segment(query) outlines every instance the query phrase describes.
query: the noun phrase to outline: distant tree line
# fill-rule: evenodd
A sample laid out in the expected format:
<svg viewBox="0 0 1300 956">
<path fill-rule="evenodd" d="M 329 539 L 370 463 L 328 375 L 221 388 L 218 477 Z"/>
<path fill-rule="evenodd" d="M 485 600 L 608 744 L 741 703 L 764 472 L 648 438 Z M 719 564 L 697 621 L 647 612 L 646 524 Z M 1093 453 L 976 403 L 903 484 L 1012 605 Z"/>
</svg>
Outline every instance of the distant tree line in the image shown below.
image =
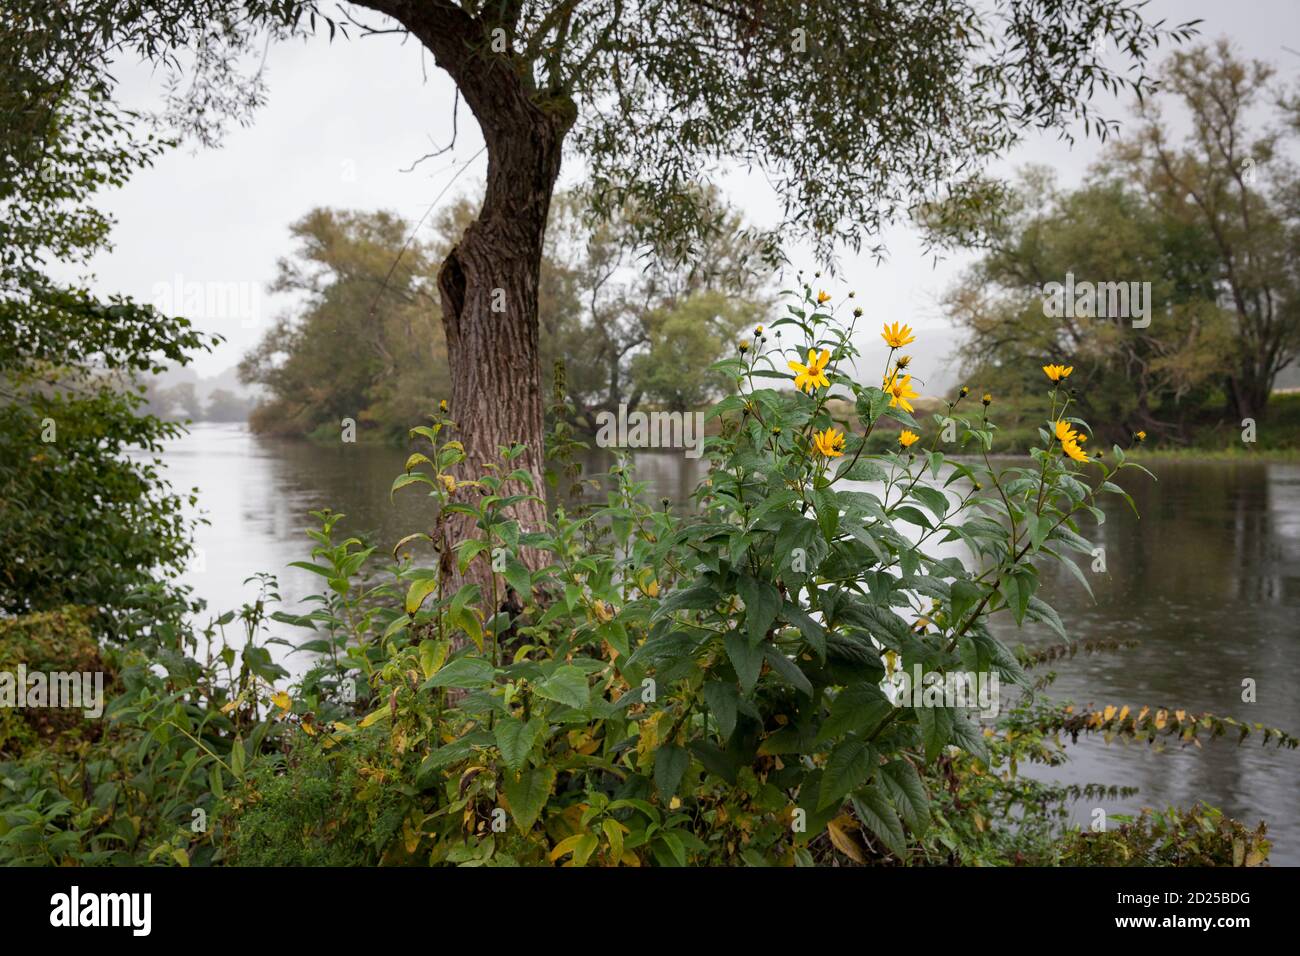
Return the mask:
<svg viewBox="0 0 1300 956">
<path fill-rule="evenodd" d="M 353 419 L 379 437 L 399 441 L 451 394 L 446 342 L 435 286 L 437 265 L 474 217 L 475 205 L 463 197 L 436 219 L 430 236 L 411 238 L 411 225 L 391 213 L 315 209 L 290 227 L 298 248 L 280 262 L 272 291 L 296 296 L 298 306 L 284 313 L 240 364 L 241 381 L 263 387 L 266 397 L 250 416 L 254 431 L 287 435 L 334 435 L 344 417 Z M 760 251 L 738 214 L 712 194 L 707 198 L 714 224 L 706 239 L 706 252 L 692 265 L 674 266 L 651 254 L 640 237 L 645 228 L 632 205 L 602 223 L 591 223 L 582 190 L 561 194 L 552 207 L 539 286 L 540 344 L 545 369 L 564 362 L 568 395 L 579 425 L 591 428 L 599 412 L 646 405 L 675 411 L 696 408 L 722 393 L 728 382 L 708 367 L 728 354 L 768 316 L 772 300 L 760 276 Z"/>
<path fill-rule="evenodd" d="M 1162 95 L 1140 101 L 1135 117 L 1078 189 L 1062 190 L 1046 168 L 1029 168 L 998 202 L 989 203 L 977 233 L 953 226 L 948 239 L 983 249 L 983 257 L 947 295 L 947 307 L 967 336 L 961 354 L 965 376 L 1005 395 L 1034 395 L 1041 391 L 1039 364 L 1061 362 L 1076 368 L 1070 382 L 1089 417 L 1117 433 L 1143 431 L 1179 438 L 1206 421 L 1263 420 L 1277 375 L 1300 356 L 1300 173 L 1284 149 L 1300 129 L 1300 98 L 1275 83 L 1271 66 L 1238 60 L 1226 40 L 1173 54 L 1162 69 Z M 1090 303 L 1083 295 L 1063 314 L 1051 306 L 1050 283 L 1063 283 L 1070 280 L 1111 286 Z M 1147 317 L 1112 306 L 1120 282 L 1146 295 Z M 1162 111 L 1171 107 L 1191 122 L 1181 143 Z M 927 210 L 931 225 L 943 226 L 944 209 Z M 1271 106 L 1282 122 L 1270 124 L 1262 115 Z"/>
</svg>

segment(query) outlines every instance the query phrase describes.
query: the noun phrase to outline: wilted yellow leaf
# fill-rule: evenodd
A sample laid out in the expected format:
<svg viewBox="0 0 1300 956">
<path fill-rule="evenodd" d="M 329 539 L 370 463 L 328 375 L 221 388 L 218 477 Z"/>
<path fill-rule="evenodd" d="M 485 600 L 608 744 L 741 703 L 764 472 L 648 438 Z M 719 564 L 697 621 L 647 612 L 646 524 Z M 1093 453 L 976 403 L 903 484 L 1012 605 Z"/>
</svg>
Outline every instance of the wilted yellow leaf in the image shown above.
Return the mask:
<svg viewBox="0 0 1300 956">
<path fill-rule="evenodd" d="M 858 827 L 857 822 L 850 816 L 845 813 L 831 820 L 827 825 L 828 834 L 834 847 L 859 864 L 866 864 L 866 859 L 856 841 L 850 836 L 849 831 Z"/>
</svg>

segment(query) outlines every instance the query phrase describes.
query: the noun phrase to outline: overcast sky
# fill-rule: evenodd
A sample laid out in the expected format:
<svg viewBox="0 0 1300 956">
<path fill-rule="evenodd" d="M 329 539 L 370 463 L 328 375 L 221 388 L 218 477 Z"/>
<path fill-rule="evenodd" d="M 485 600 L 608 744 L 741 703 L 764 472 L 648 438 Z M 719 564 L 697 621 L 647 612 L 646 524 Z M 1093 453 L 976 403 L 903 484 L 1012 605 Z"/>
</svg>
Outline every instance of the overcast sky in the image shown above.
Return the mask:
<svg viewBox="0 0 1300 956">
<path fill-rule="evenodd" d="M 453 86 L 413 40 L 379 36 L 328 43 L 323 37 L 272 46 L 265 65 L 270 99 L 249 127 L 230 131 L 219 150 L 174 150 L 122 188 L 104 196 L 103 204 L 117 219 L 113 250 L 94 261 L 95 288 L 153 302 L 167 288 L 184 297 L 188 284 L 227 285 L 241 296 L 225 306 L 214 300 L 175 309 L 227 338 L 226 345 L 195 363 L 200 375 L 212 376 L 234 364 L 261 335 L 271 317 L 289 304 L 265 294 L 278 258 L 291 251 L 288 225 L 316 206 L 392 210 L 415 222 L 460 170 L 440 205 L 481 183 L 483 157 L 467 165 L 482 145 L 472 118 L 462 104 L 457 149 L 404 173 L 414 160 L 450 140 Z M 842 258 L 843 285 L 830 284 L 832 293 L 855 288 L 870 320 L 909 322 L 920 329 L 913 367 L 932 392 L 953 381 L 946 364 L 955 341 L 938 299 L 970 258 L 956 257 L 937 263 L 923 253 L 913 229 L 901 224 L 884 235 L 890 258 L 878 266 L 870 256 Z M 1151 0 L 1149 17 L 1176 23 L 1201 17 L 1203 38 L 1230 37 L 1243 54 L 1275 63 L 1280 77 L 1295 82 L 1300 71 L 1300 37 L 1299 0 Z M 1073 148 L 1053 136 L 1034 136 L 994 168 L 1005 171 L 1029 162 L 1051 164 L 1064 184 L 1077 182 L 1102 148 L 1096 140 L 1079 139 Z M 779 205 L 760 183 L 737 176 L 723 183 L 730 199 L 754 222 L 766 226 L 778 220 Z M 157 85 L 145 69 L 120 68 L 123 98 L 132 105 L 157 104 Z M 860 339 L 869 370 L 883 362 L 883 345 L 874 333 Z M 566 153 L 563 182 L 582 174 L 580 157 Z M 1105 115 L 1127 121 L 1127 103 L 1110 103 Z M 790 249 L 796 265 L 812 268 L 807 250 Z"/>
</svg>

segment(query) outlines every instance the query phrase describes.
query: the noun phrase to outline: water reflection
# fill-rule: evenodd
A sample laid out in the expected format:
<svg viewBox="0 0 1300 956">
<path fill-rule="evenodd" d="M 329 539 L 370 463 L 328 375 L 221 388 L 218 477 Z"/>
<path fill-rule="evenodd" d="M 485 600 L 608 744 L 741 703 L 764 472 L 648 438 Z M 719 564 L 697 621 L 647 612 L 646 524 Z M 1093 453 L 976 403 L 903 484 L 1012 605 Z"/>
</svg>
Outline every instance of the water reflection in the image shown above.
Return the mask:
<svg viewBox="0 0 1300 956">
<path fill-rule="evenodd" d="M 1293 685 L 1300 673 L 1300 466 L 1290 464 L 1168 463 L 1155 466 L 1158 483 L 1132 472 L 1123 484 L 1134 492 L 1140 519 L 1117 496 L 1103 502 L 1107 521 L 1084 532 L 1105 549 L 1107 574 L 1090 574 L 1095 604 L 1066 570 L 1045 566 L 1043 597 L 1058 608 L 1074 638 L 1137 638 L 1140 648 L 1058 662 L 1051 696 L 1081 703 L 1186 707 L 1300 731 L 1300 698 Z M 169 478 L 179 487 L 197 486 L 210 523 L 197 535 L 203 561 L 185 577 L 214 612 L 236 607 L 254 593 L 243 579 L 259 569 L 278 573 L 287 608 L 318 587 L 319 577 L 286 566 L 308 555 L 308 510 L 330 507 L 348 514 L 343 530 L 369 533 L 382 548 L 428 525 L 432 516 L 425 497 L 413 491 L 388 501 L 392 478 L 402 471 L 405 454 L 397 449 L 357 445 L 320 446 L 253 438 L 240 427 L 206 425 L 166 449 Z M 1142 792 L 1132 800 L 1100 804 L 1113 812 L 1203 799 L 1248 822 L 1268 820 L 1275 864 L 1300 864 L 1300 754 L 1218 741 L 1197 750 L 1152 754 L 1141 748 L 1081 740 L 1069 765 L 1049 773 L 1064 782 L 1138 785 Z M 704 467 L 678 454 L 645 452 L 634 460 L 651 500 L 687 501 Z M 1053 643 L 1053 634 L 1033 625 L 1021 630 L 997 624 L 1008 643 Z M 1258 703 L 1241 702 L 1242 679 L 1257 681 Z M 596 451 L 586 461 L 588 472 L 607 469 L 612 459 Z M 1087 825 L 1092 807 L 1079 806 L 1076 818 Z"/>
</svg>

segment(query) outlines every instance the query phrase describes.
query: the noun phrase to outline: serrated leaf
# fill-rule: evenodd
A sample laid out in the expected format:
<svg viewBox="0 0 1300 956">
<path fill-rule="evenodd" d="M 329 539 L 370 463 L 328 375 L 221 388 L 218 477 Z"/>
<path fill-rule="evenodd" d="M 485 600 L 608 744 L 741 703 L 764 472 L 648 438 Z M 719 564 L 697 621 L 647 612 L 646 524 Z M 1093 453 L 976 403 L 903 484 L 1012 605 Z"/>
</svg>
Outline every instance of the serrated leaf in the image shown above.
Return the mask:
<svg viewBox="0 0 1300 956">
<path fill-rule="evenodd" d="M 746 627 L 751 643 L 757 644 L 762 641 L 776 618 L 780 605 L 780 595 L 776 588 L 768 582 L 757 580 L 747 575 L 741 575 L 737 586 L 740 597 L 745 602 Z"/>
<path fill-rule="evenodd" d="M 514 557 L 510 557 L 506 563 L 505 577 L 507 582 L 515 591 L 521 602 L 528 602 L 532 596 L 531 578 L 529 570 Z"/>
<path fill-rule="evenodd" d="M 735 684 L 717 681 L 704 684 L 703 693 L 706 704 L 717 722 L 720 734 L 723 740 L 729 739 L 736 726 L 738 695 Z"/>
<path fill-rule="evenodd" d="M 833 700 L 828 718 L 821 726 L 819 734 L 822 740 L 834 739 L 847 733 L 864 733 L 871 730 L 895 707 L 878 685 L 867 682 L 847 686 Z"/>
<path fill-rule="evenodd" d="M 907 858 L 907 841 L 899 817 L 881 788 L 874 783 L 856 792 L 852 800 L 858 820 L 893 853 L 902 860 Z"/>
<path fill-rule="evenodd" d="M 502 788 L 508 801 L 510 812 L 517 826 L 524 832 L 530 830 L 547 802 L 556 777 L 556 769 L 549 765 L 524 771 L 517 774 L 509 772 L 503 775 Z"/>
<path fill-rule="evenodd" d="M 503 758 L 508 768 L 513 771 L 522 768 L 538 738 L 545 728 L 544 722 L 538 718 L 534 717 L 526 723 L 514 717 L 505 717 L 500 719 L 492 731 Z"/>
<path fill-rule="evenodd" d="M 908 760 L 898 759 L 883 766 L 878 779 L 881 786 L 898 809 L 904 821 L 915 836 L 922 837 L 928 828 L 930 820 L 929 799 L 916 768 Z"/>
<path fill-rule="evenodd" d="M 537 695 L 576 709 L 585 708 L 589 702 L 589 688 L 586 674 L 580 669 L 571 665 L 563 665 L 535 686 L 534 690 Z"/>
<path fill-rule="evenodd" d="M 926 763 L 934 763 L 952 739 L 952 712 L 946 708 L 922 707 L 915 710 L 925 746 Z"/>
<path fill-rule="evenodd" d="M 495 670 L 490 662 L 475 656 L 463 656 L 452 661 L 444 666 L 422 685 L 422 689 L 449 687 L 466 689 L 484 686 L 492 681 Z"/>
<path fill-rule="evenodd" d="M 821 782 L 818 809 L 823 809 L 840 801 L 852 791 L 869 779 L 877 765 L 878 759 L 876 752 L 864 739 L 850 736 L 836 746 L 827 760 Z"/>
<path fill-rule="evenodd" d="M 753 689 L 758 679 L 764 657 L 763 646 L 752 646 L 744 636 L 736 631 L 728 631 L 724 638 L 724 645 L 731 663 L 737 674 L 742 691 L 747 694 Z"/>
<path fill-rule="evenodd" d="M 655 754 L 654 767 L 654 780 L 661 797 L 665 803 L 675 795 L 690 761 L 689 753 L 682 747 L 673 743 L 659 746 Z"/>
</svg>

